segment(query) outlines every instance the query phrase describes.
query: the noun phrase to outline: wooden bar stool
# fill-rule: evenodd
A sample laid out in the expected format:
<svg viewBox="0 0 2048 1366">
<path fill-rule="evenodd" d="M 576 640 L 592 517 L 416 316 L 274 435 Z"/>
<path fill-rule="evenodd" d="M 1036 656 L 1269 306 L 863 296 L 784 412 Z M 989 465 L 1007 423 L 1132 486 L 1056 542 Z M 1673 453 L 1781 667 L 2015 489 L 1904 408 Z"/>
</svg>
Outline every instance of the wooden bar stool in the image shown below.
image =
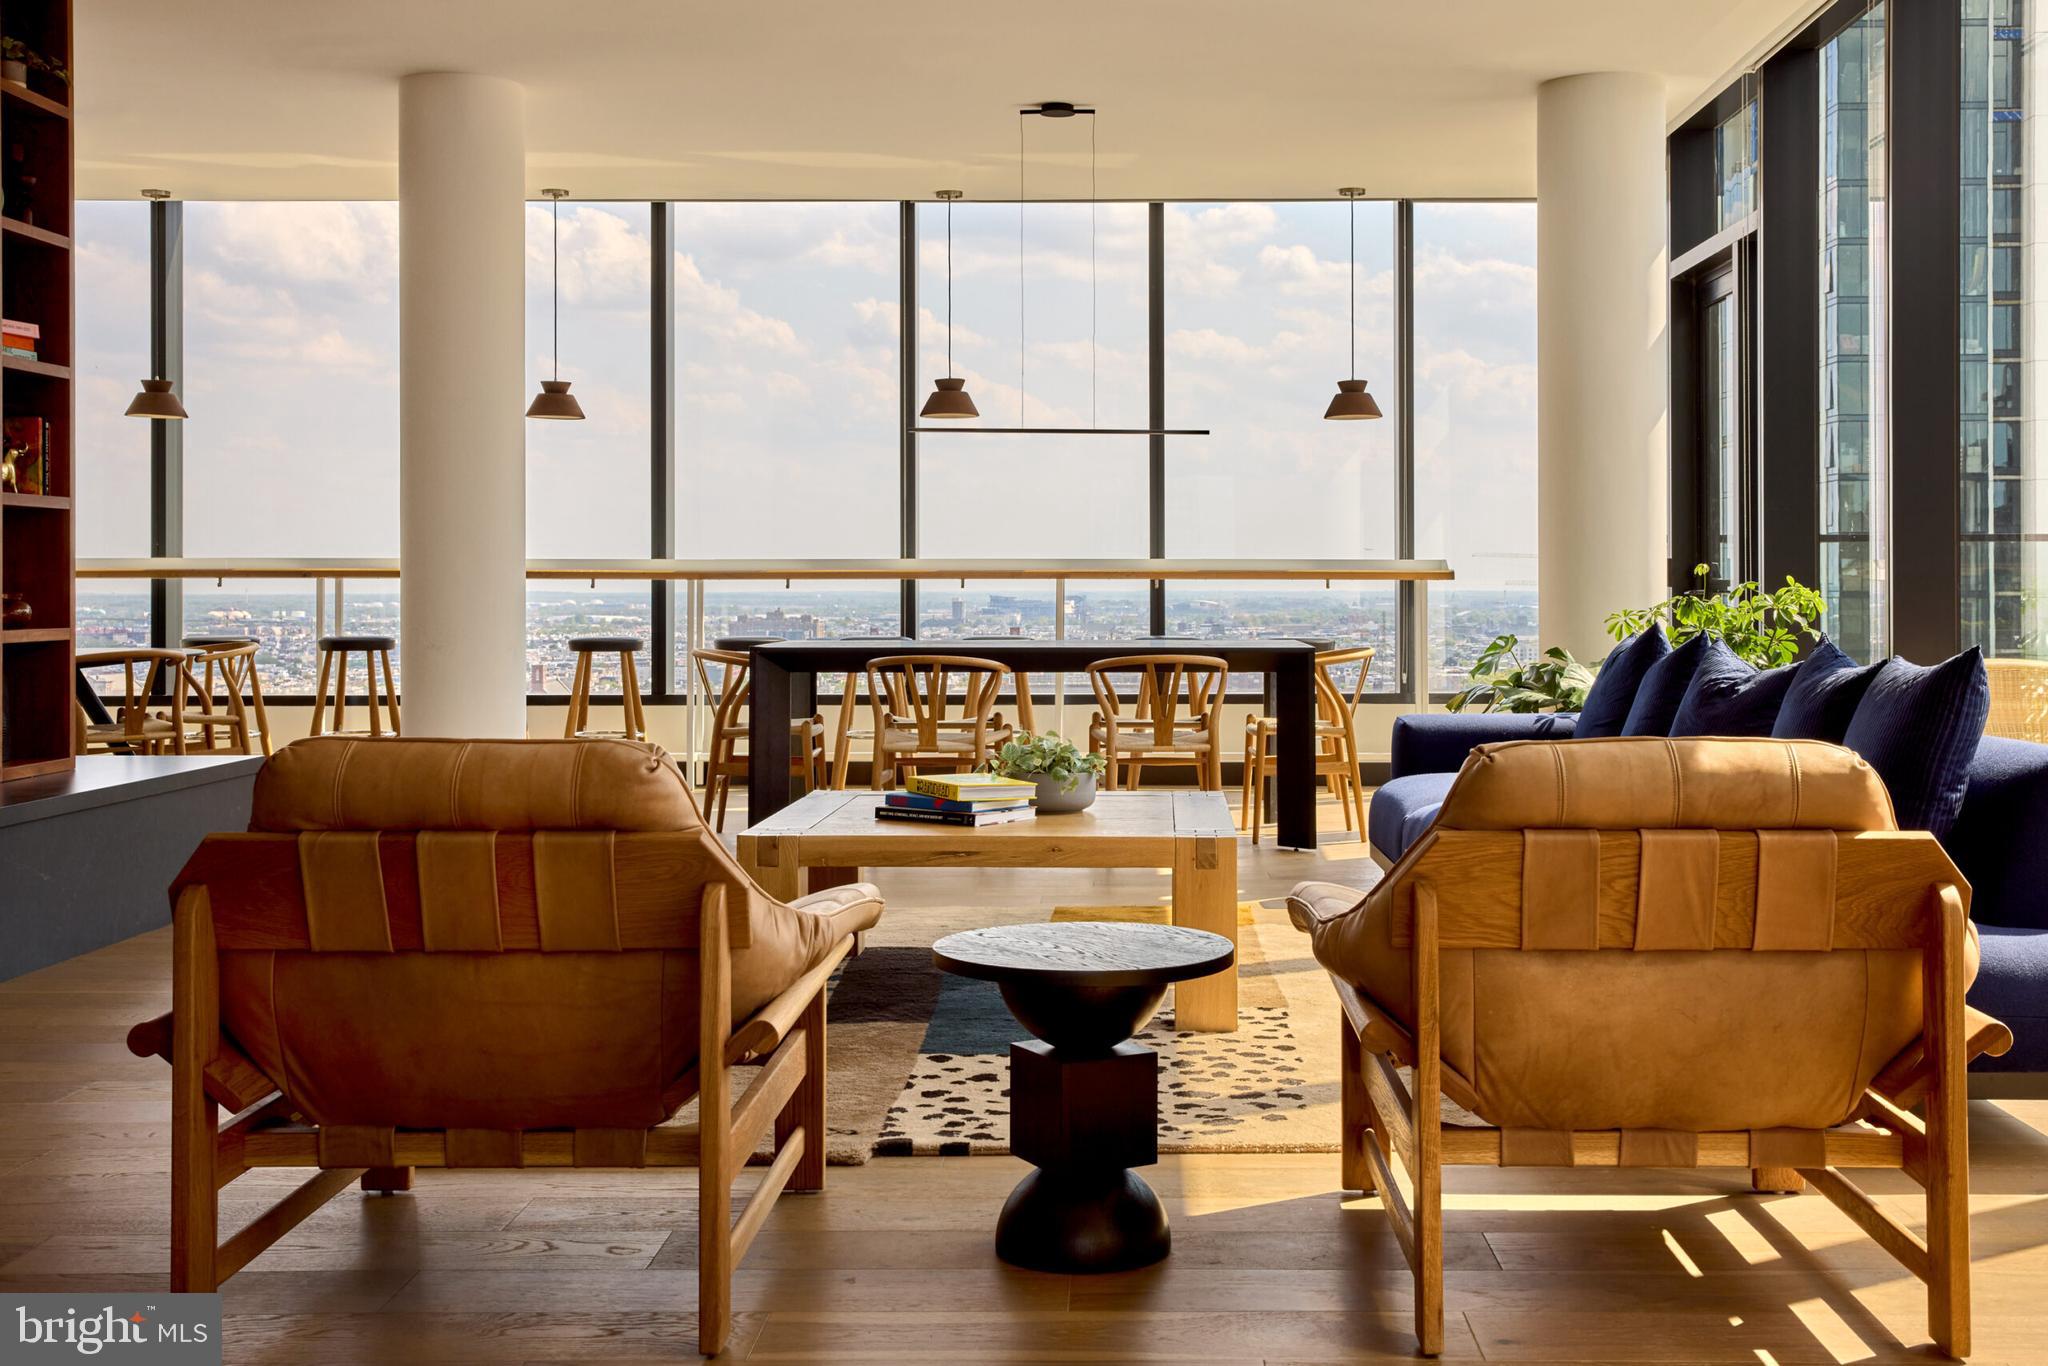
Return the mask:
<svg viewBox="0 0 2048 1366">
<path fill-rule="evenodd" d="M 644 642 L 634 636 L 572 637 L 567 645 L 577 655 L 564 738 L 591 737 L 623 738 L 640 741 L 647 740 L 646 723 L 634 654 L 646 647 Z M 620 658 L 623 709 L 625 729 L 618 731 L 593 731 L 588 728 L 593 672 L 593 656 L 600 653 L 617 653 Z"/>
<path fill-rule="evenodd" d="M 188 752 L 233 752 L 253 754 L 252 735 L 266 756 L 273 753 L 256 659 L 260 644 L 250 637 L 196 634 L 183 637 L 182 646 L 198 652 L 185 669 L 198 710 L 186 712 L 186 723 L 199 729 L 188 741 Z M 216 729 L 226 731 L 227 744 L 216 744 Z M 225 710 L 216 710 L 216 700 L 224 701 Z"/>
<path fill-rule="evenodd" d="M 319 674 L 309 735 L 334 734 L 357 734 L 379 739 L 387 733 L 379 709 L 378 663 L 381 659 L 384 682 L 383 704 L 388 711 L 390 736 L 400 735 L 399 704 L 390 655 L 397 643 L 393 637 L 369 635 L 332 635 L 319 638 Z M 368 731 L 348 732 L 343 727 L 347 687 L 347 657 L 353 653 L 363 655 L 366 664 L 369 724 Z M 330 676 L 332 680 L 333 719 L 330 725 L 325 719 Z"/>
</svg>

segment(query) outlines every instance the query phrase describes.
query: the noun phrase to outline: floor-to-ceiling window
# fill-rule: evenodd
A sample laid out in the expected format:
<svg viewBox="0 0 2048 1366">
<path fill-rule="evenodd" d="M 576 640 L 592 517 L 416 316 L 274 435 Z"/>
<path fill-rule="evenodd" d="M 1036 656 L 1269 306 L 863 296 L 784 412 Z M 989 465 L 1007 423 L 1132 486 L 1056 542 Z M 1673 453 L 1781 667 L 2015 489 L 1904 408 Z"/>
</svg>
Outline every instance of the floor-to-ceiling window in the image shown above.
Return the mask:
<svg viewBox="0 0 2048 1366">
<path fill-rule="evenodd" d="M 1352 266 L 1352 208 L 1341 202 L 1172 204 L 1165 210 L 1165 408 L 1170 425 L 1209 429 L 1211 436 L 1168 438 L 1165 485 L 1166 552 L 1169 556 L 1232 558 L 1391 558 L 1399 555 L 1399 415 L 1395 310 L 1395 205 L 1364 200 L 1356 207 L 1356 270 Z M 1167 629 L 1177 635 L 1303 634 L 1374 646 L 1380 653 L 1372 674 L 1372 691 L 1397 690 L 1397 591 L 1385 585 L 1174 583 L 1167 585 Z M 1364 378 L 1385 416 L 1379 420 L 1334 422 L 1322 418 L 1339 378 Z M 1351 322 L 1356 301 L 1356 366 Z"/>
<path fill-rule="evenodd" d="M 1883 654 L 1889 639 L 1885 585 L 1889 528 L 1886 363 L 1886 70 L 1885 5 L 1877 3 L 1828 42 L 1820 52 L 1820 411 L 1820 573 L 1831 632 L 1846 649 L 1863 658 Z"/>
<path fill-rule="evenodd" d="M 651 303 L 651 206 L 644 202 L 588 203 L 564 201 L 557 220 L 554 204 L 529 203 L 526 214 L 526 395 L 534 394 L 543 378 L 567 378 L 586 415 L 582 421 L 537 420 L 526 423 L 527 545 L 532 558 L 630 558 L 646 554 L 650 539 Z M 650 590 L 646 581 L 528 582 L 528 692 L 566 695 L 577 663 L 566 642 L 577 635 L 633 635 L 647 639 L 651 624 Z M 621 672 L 617 655 L 593 656 L 598 692 L 614 690 Z M 636 666 L 644 678 L 651 663 L 642 655 Z"/>
<path fill-rule="evenodd" d="M 2038 35 L 2029 32 L 2038 8 L 2024 0 L 1963 0 L 1961 40 L 1961 415 L 1959 480 L 1961 641 L 1995 655 L 2039 657 L 2048 653 L 2048 611 L 2040 598 L 2048 567 L 2048 515 L 2042 495 L 2044 449 L 2029 423 L 2048 410 L 2048 397 L 2041 394 L 2048 348 L 2031 316 L 2029 287 L 2048 270 L 2042 215 L 2029 205 L 2048 185 L 2043 140 L 2028 132 L 2029 102 L 2048 81 Z"/>
<path fill-rule="evenodd" d="M 123 415 L 142 378 L 150 374 L 150 233 L 148 205 L 140 201 L 80 201 L 76 206 L 76 438 L 75 529 L 77 554 L 86 557 L 147 557 L 151 552 L 151 422 Z M 76 606 L 79 649 L 149 645 L 151 594 L 145 581 L 90 581 L 79 584 Z"/>
<path fill-rule="evenodd" d="M 1460 688 L 1474 658 L 1493 638 L 1510 632 L 1534 646 L 1537 632 L 1536 212 L 1532 203 L 1417 203 L 1413 210 L 1415 554 L 1447 559 L 1457 576 L 1453 583 L 1432 586 L 1427 680 L 1432 693 Z"/>
<path fill-rule="evenodd" d="M 899 554 L 899 210 L 895 203 L 674 203 L 676 549 L 679 557 L 736 559 L 887 558 Z M 893 634 L 901 628 L 894 583 L 796 583 L 776 581 L 707 584 L 705 637 Z"/>
<path fill-rule="evenodd" d="M 184 385 L 184 547 L 189 557 L 393 557 L 398 553 L 398 390 L 397 205 L 387 202 L 194 202 L 183 205 Z M 184 630 L 254 634 L 261 642 L 266 686 L 277 693 L 310 692 L 317 674 L 313 585 L 302 579 L 187 584 Z M 352 581 L 344 602 L 343 629 L 399 636 L 398 584 L 395 580 Z"/>
</svg>

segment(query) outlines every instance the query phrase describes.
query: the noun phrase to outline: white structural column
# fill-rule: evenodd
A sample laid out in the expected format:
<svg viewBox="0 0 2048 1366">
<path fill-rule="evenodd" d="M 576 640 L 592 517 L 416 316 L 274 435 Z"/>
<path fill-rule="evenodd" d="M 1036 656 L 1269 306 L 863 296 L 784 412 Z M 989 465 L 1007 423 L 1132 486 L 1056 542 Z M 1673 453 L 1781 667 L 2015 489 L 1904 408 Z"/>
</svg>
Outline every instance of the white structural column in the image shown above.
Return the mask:
<svg viewBox="0 0 2048 1366">
<path fill-rule="evenodd" d="M 1662 81 L 1647 75 L 1603 72 L 1551 80 L 1539 87 L 1538 168 L 1539 611 L 1543 646 L 1564 645 L 1589 663 L 1611 648 L 1602 623 L 1609 612 L 1661 599 L 1668 569 L 1668 314 L 1665 99 Z"/>
<path fill-rule="evenodd" d="M 525 735 L 524 200 L 524 93 L 514 82 L 467 74 L 433 73 L 406 76 L 400 90 L 400 175 L 401 573 L 403 624 L 403 727 L 408 735 L 513 737 Z"/>
</svg>

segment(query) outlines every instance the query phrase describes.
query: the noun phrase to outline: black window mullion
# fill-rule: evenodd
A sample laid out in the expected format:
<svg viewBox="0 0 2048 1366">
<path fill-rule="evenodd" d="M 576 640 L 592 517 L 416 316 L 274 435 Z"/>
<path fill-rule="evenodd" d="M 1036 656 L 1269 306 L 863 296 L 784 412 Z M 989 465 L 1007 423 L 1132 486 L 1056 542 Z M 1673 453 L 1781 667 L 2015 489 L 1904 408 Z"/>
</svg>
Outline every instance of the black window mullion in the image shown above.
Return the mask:
<svg viewBox="0 0 2048 1366">
<path fill-rule="evenodd" d="M 1164 204 L 1156 201 L 1148 205 L 1148 424 L 1154 433 L 1149 436 L 1148 495 L 1148 554 L 1155 559 L 1166 556 L 1166 437 L 1160 434 L 1165 426 Z M 1163 635 L 1166 631 L 1166 600 L 1164 580 L 1152 579 L 1149 585 L 1149 622 L 1152 635 Z"/>
<path fill-rule="evenodd" d="M 918 557 L 918 445 L 916 437 L 918 364 L 916 267 L 916 204 L 910 200 L 899 204 L 899 475 L 900 507 L 899 515 L 900 555 L 907 560 Z M 917 635 L 918 585 L 914 579 L 904 579 L 900 586 L 900 634 L 913 639 Z"/>
<path fill-rule="evenodd" d="M 668 202 L 650 204 L 650 555 L 658 560 L 676 556 L 676 488 L 674 324 L 674 219 Z M 676 581 L 666 577 L 650 581 L 651 629 L 648 689 L 653 696 L 666 697 L 676 692 L 675 657 L 678 620 L 676 610 Z"/>
<path fill-rule="evenodd" d="M 150 203 L 150 341 L 152 376 L 171 381 L 174 393 L 183 393 L 182 273 L 182 203 L 158 198 Z M 151 446 L 151 555 L 157 557 L 183 556 L 183 422 L 149 422 Z M 151 642 L 155 648 L 177 647 L 184 633 L 183 580 L 159 578 L 151 581 Z"/>
</svg>

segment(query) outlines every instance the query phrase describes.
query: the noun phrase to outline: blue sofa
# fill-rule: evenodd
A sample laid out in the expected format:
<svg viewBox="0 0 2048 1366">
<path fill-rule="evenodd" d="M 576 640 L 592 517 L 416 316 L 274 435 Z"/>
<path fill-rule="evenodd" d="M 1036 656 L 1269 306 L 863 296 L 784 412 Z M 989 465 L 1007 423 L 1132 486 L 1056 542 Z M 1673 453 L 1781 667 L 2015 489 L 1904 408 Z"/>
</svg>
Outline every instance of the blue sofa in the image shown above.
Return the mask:
<svg viewBox="0 0 2048 1366">
<path fill-rule="evenodd" d="M 1981 966 L 1969 1000 L 2013 1029 L 2015 1044 L 2003 1058 L 1982 1057 L 1972 1066 L 1973 1091 L 1983 1094 L 2048 1094 L 2048 988 L 2048 746 L 1988 736 L 1978 744 L 1963 810 L 1946 842 L 1949 854 L 1972 884 L 1972 915 L 1981 936 Z M 1572 738 L 1576 718 L 1571 715 L 1426 714 L 1398 717 L 1392 734 L 1390 779 L 1375 792 L 1368 812 L 1368 834 L 1376 856 L 1390 863 L 1427 829 L 1465 758 L 1474 746 L 1511 740 Z"/>
</svg>

